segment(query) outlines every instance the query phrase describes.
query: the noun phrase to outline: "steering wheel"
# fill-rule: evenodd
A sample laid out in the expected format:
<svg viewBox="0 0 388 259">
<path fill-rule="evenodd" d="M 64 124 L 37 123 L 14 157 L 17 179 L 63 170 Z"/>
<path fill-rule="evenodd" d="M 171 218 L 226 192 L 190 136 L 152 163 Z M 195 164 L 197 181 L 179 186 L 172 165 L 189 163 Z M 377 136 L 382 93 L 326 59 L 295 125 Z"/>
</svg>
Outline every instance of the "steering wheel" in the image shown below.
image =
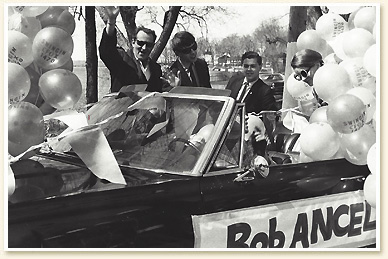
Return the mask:
<svg viewBox="0 0 388 259">
<path fill-rule="evenodd" d="M 199 153 L 201 153 L 201 152 L 193 143 L 186 139 L 182 138 L 174 138 L 168 145 L 168 150 L 171 150 L 172 146 L 173 143 L 178 142 L 182 142 L 186 145 L 184 146 L 188 146 L 192 148 Z"/>
</svg>

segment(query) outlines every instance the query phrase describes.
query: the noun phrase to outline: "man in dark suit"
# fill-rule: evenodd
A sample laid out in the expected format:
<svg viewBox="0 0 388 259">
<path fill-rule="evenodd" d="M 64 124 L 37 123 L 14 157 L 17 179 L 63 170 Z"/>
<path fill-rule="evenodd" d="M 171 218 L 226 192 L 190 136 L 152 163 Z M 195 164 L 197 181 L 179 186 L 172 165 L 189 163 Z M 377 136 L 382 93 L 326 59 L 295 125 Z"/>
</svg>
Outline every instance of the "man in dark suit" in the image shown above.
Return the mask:
<svg viewBox="0 0 388 259">
<path fill-rule="evenodd" d="M 175 76 L 179 78 L 178 85 L 181 86 L 185 86 L 204 87 L 211 88 L 209 70 L 206 61 L 197 57 L 197 44 L 194 36 L 190 33 L 186 31 L 182 31 L 177 33 L 176 33 L 171 41 L 171 44 L 174 52 L 177 56 L 177 60 L 172 64 L 170 68 Z"/>
<path fill-rule="evenodd" d="M 231 90 L 231 97 L 237 100 L 237 102 L 245 103 L 246 113 L 250 114 L 254 113 L 258 114 L 262 111 L 273 111 L 277 110 L 276 106 L 276 102 L 269 86 L 264 83 L 259 77 L 259 73 L 262 67 L 262 58 L 257 52 L 248 51 L 242 55 L 241 61 L 243 68 L 243 73 L 233 76 L 228 82 L 226 89 Z M 265 156 L 265 150 L 267 143 L 265 139 L 265 133 L 264 124 L 260 124 L 252 127 L 257 129 L 253 132 L 251 141 L 255 153 L 262 156 Z"/>
<path fill-rule="evenodd" d="M 125 51 L 116 47 L 117 41 L 115 23 L 120 9 L 113 7 L 106 7 L 108 18 L 107 26 L 104 30 L 99 48 L 100 57 L 111 73 L 111 92 L 118 92 L 122 86 L 136 84 L 147 84 L 146 91 L 154 92 L 153 91 L 161 92 L 165 81 L 161 80 L 162 75 L 161 68 L 159 64 L 149 58 L 149 56 L 156 40 L 156 35 L 153 30 L 143 27 L 138 27 L 135 32 L 135 36 L 132 42 L 133 50 Z"/>
</svg>

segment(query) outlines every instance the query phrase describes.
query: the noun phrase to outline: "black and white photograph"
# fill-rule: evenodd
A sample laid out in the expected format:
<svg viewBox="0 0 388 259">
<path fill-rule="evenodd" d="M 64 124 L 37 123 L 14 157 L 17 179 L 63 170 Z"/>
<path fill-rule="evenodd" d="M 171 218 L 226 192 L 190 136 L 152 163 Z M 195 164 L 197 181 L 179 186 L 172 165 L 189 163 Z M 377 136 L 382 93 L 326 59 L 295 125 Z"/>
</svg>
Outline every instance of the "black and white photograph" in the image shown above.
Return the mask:
<svg viewBox="0 0 388 259">
<path fill-rule="evenodd" d="M 4 122 L 4 248 L 5 252 L 54 251 L 299 251 L 381 251 L 380 152 L 380 74 L 380 3 L 374 3 L 210 3 L 122 3 L 104 2 L 95 7 L 88 3 L 50 3 L 21 6 L 9 3 L 4 5 L 4 45 L 8 44 L 4 67 Z"/>
</svg>

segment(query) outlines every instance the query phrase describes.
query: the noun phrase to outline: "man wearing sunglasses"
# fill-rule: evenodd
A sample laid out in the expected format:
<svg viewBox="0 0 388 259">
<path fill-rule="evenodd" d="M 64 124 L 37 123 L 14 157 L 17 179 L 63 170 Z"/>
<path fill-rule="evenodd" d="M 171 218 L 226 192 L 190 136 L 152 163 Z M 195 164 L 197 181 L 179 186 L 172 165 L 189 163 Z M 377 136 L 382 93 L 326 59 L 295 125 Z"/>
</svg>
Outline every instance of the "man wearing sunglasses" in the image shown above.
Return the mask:
<svg viewBox="0 0 388 259">
<path fill-rule="evenodd" d="M 103 31 L 101 42 L 99 48 L 100 57 L 111 73 L 111 92 L 118 92 L 123 86 L 135 84 L 147 84 L 146 91 L 155 92 L 162 92 L 165 83 L 161 80 L 162 75 L 161 68 L 159 64 L 149 58 L 150 53 L 154 46 L 156 39 L 156 35 L 153 30 L 143 27 L 138 27 L 135 32 L 135 36 L 132 41 L 132 50 L 126 51 L 116 47 L 117 43 L 116 32 L 116 20 L 119 13 L 119 7 L 106 7 L 108 19 L 106 27 Z"/>
<path fill-rule="evenodd" d="M 179 80 L 178 86 L 183 86 L 206 87 L 211 88 L 209 70 L 206 61 L 197 57 L 197 44 L 194 36 L 190 33 L 186 31 L 183 31 L 176 33 L 171 41 L 172 48 L 178 59 L 172 64 L 170 68 L 175 76 L 180 79 Z"/>
<path fill-rule="evenodd" d="M 231 89 L 231 96 L 238 102 L 245 103 L 246 113 L 252 115 L 251 117 L 263 111 L 277 111 L 276 102 L 270 87 L 263 82 L 259 77 L 259 73 L 262 67 L 262 58 L 257 52 L 249 51 L 242 55 L 241 61 L 243 68 L 243 73 L 232 76 L 228 82 L 226 89 Z M 265 153 L 267 142 L 265 139 L 265 132 L 271 132 L 270 124 L 264 122 L 265 124 L 260 123 L 256 120 L 252 119 L 253 120 L 248 120 L 248 126 L 255 129 L 252 133 L 252 138 L 251 140 L 253 149 L 256 154 L 265 157 Z M 256 125 L 249 125 L 250 123 L 254 123 Z"/>
</svg>

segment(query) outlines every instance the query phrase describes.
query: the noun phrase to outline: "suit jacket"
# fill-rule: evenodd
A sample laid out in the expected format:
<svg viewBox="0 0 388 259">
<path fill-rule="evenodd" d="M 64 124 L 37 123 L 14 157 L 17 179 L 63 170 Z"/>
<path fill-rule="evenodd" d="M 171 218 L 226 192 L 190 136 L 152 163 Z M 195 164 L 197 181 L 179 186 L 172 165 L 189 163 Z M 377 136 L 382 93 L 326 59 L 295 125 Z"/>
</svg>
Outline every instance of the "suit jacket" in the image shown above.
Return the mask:
<svg viewBox="0 0 388 259">
<path fill-rule="evenodd" d="M 100 57 L 101 59 L 109 70 L 111 75 L 111 92 L 118 92 L 121 88 L 123 86 L 135 84 L 147 84 L 146 91 L 155 92 L 153 91 L 162 92 L 163 82 L 160 78 L 162 74 L 160 65 L 149 59 L 149 67 L 151 76 L 149 80 L 146 79 L 140 67 L 140 65 L 135 59 L 132 51 L 125 52 L 124 50 L 116 47 L 117 41 L 116 34 L 113 36 L 109 36 L 104 28 L 99 48 Z"/>
<path fill-rule="evenodd" d="M 252 86 L 250 91 L 247 96 L 245 100 L 246 113 L 253 112 L 259 113 L 264 110 L 277 110 L 276 106 L 276 102 L 271 90 L 272 89 L 259 78 Z M 236 75 L 230 78 L 226 87 L 226 89 L 231 89 L 231 94 L 230 96 L 236 99 L 244 80 L 245 76 L 240 74 L 241 75 Z"/>
<path fill-rule="evenodd" d="M 211 88 L 209 71 L 208 66 L 208 65 L 205 60 L 201 59 L 198 58 L 194 63 L 194 64 L 198 77 L 197 79 L 199 83 L 199 86 L 193 76 L 194 74 L 192 69 L 190 68 L 191 79 L 190 77 L 189 77 L 184 68 L 179 60 L 176 60 L 170 67 L 170 68 L 176 77 L 178 73 L 179 70 L 180 72 L 180 84 L 181 86 L 185 86 L 204 87 Z"/>
</svg>

